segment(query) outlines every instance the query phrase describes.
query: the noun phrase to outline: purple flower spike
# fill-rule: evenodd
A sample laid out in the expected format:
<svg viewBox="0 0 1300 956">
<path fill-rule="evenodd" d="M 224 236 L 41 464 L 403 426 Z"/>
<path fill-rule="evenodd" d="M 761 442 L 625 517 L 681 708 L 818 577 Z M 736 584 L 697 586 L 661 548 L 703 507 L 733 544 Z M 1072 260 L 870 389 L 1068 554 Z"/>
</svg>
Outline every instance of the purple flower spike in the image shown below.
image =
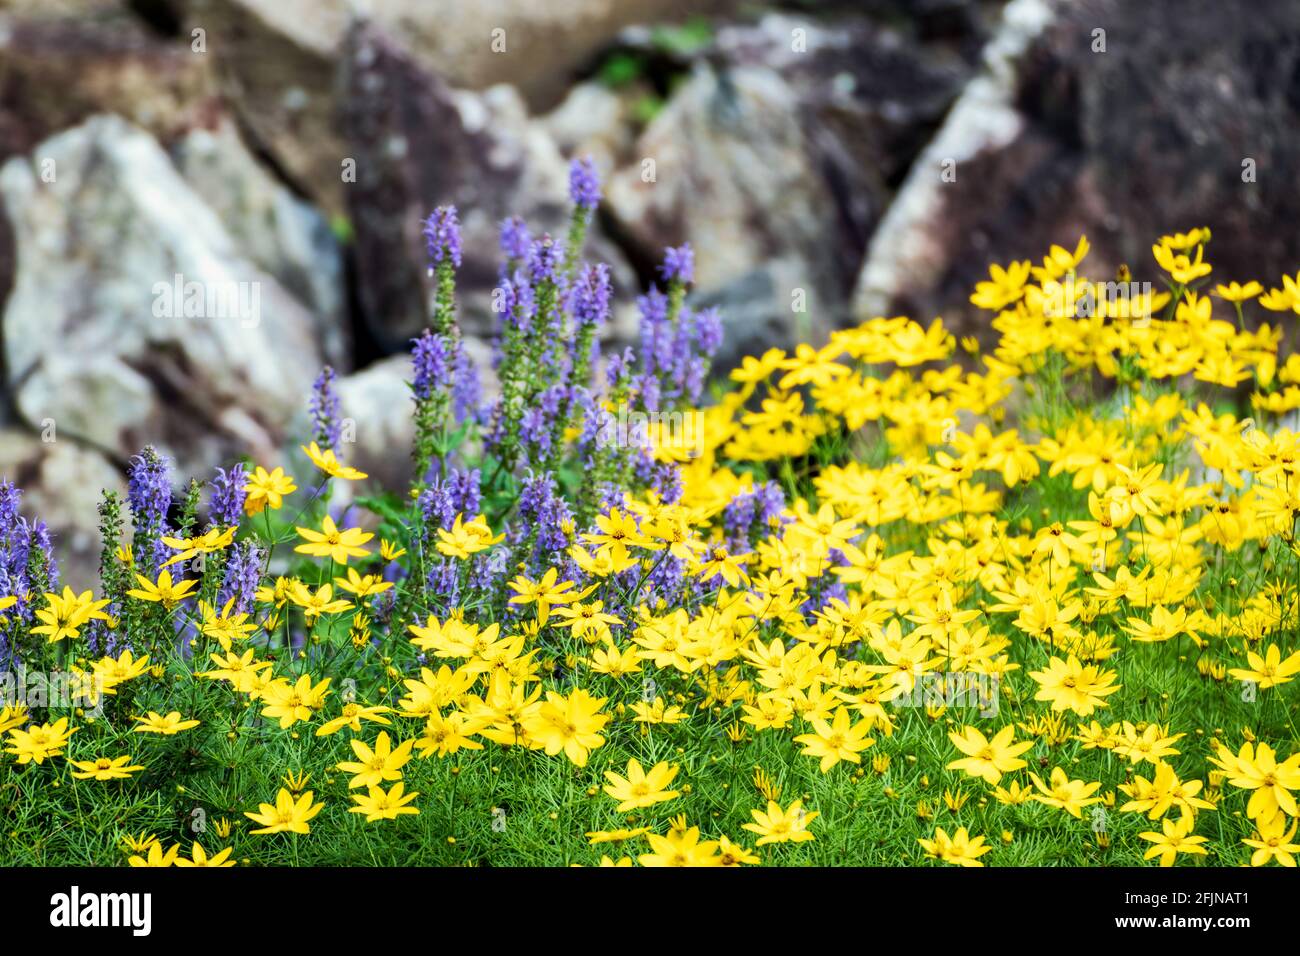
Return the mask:
<svg viewBox="0 0 1300 956">
<path fill-rule="evenodd" d="M 437 208 L 426 220 L 423 232 L 426 242 L 429 259 L 435 266 L 448 260 L 458 268 L 462 263 L 462 249 L 460 229 L 455 205 Z"/>
<path fill-rule="evenodd" d="M 532 241 L 527 224 L 521 217 L 515 216 L 503 221 L 500 226 L 499 242 L 502 253 L 509 260 L 521 261 L 526 258 Z"/>
<path fill-rule="evenodd" d="M 663 263 L 660 270 L 665 281 L 670 282 L 676 281 L 688 286 L 694 281 L 694 260 L 693 251 L 689 243 L 678 247 L 671 247 L 666 249 Z"/>
<path fill-rule="evenodd" d="M 575 159 L 570 166 L 569 186 L 571 199 L 576 206 L 584 210 L 594 210 L 599 204 L 601 198 L 599 177 L 593 159 L 589 156 L 579 159 Z"/>
</svg>

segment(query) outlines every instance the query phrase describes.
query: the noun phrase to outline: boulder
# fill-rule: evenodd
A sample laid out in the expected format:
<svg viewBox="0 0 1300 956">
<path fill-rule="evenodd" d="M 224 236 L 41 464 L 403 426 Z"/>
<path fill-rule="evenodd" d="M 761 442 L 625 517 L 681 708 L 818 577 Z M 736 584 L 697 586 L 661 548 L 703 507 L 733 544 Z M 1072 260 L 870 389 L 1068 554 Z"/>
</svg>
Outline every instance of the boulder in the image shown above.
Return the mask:
<svg viewBox="0 0 1300 956">
<path fill-rule="evenodd" d="M 1041 258 L 1053 242 L 1072 247 L 1086 233 L 1093 250 L 1084 270 L 1106 277 L 1123 262 L 1140 281 L 1157 277 L 1149 248 L 1160 235 L 1204 225 L 1214 232 L 1208 255 L 1219 280 L 1256 278 L 1274 286 L 1300 263 L 1300 195 L 1293 186 L 1300 176 L 1300 43 L 1300 7 L 1282 0 L 1260 0 L 1246 17 L 1237 7 L 1208 0 L 1190 0 L 1174 15 L 1163 5 L 1100 0 L 1011 0 L 985 53 L 980 75 L 970 83 L 915 166 L 874 236 L 857 284 L 854 308 L 860 318 L 903 312 L 924 320 L 941 313 L 961 333 L 979 334 L 988 329 L 988 316 L 968 304 L 968 296 L 991 262 Z"/>
<path fill-rule="evenodd" d="M 326 219 L 312 206 L 292 193 L 257 162 L 242 140 L 231 117 L 222 117 L 215 129 L 195 129 L 186 134 L 173 149 L 176 166 L 185 180 L 216 214 L 232 238 L 253 263 L 275 278 L 284 288 L 315 315 L 323 335 L 320 346 L 327 361 L 345 371 L 348 365 L 344 323 L 346 309 L 342 253 Z"/>
<path fill-rule="evenodd" d="M 966 70 L 959 59 L 938 57 L 896 33 L 861 18 L 831 25 L 801 17 L 769 15 L 755 25 L 728 27 L 639 138 L 633 163 L 619 170 L 609 185 L 610 210 L 622 235 L 640 258 L 656 257 L 662 247 L 690 240 L 696 253 L 697 300 L 720 305 L 732 317 L 723 362 L 773 343 L 789 345 L 800 336 L 820 334 L 847 321 L 849 300 L 865 246 L 890 197 L 892 187 L 958 92 Z"/>
<path fill-rule="evenodd" d="M 117 116 L 103 115 L 40 143 L 31 156 L 12 159 L 0 169 L 0 194 L 13 234 L 16 276 L 3 315 L 4 351 L 12 398 L 21 417 L 34 428 L 52 420 L 60 435 L 81 439 L 122 462 L 146 443 L 155 443 L 177 458 L 182 473 L 197 473 L 240 454 L 270 455 L 283 438 L 286 425 L 303 402 L 324 358 L 319 342 L 335 334 L 245 254 L 214 212 L 182 177 L 151 136 Z"/>
<path fill-rule="evenodd" d="M 188 43 L 166 39 L 153 32 L 119 0 L 42 3 L 0 3 L 0 160 L 27 152 L 50 135 L 104 111 L 118 113 L 166 142 L 190 128 L 209 124 L 220 109 L 209 57 L 194 52 Z"/>
</svg>

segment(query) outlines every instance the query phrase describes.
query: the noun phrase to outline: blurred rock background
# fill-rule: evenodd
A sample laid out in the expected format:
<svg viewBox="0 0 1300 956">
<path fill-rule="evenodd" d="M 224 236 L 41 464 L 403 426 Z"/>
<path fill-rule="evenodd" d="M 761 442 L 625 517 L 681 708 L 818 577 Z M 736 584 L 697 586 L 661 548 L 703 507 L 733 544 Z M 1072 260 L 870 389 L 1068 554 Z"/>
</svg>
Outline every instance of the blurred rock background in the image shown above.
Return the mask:
<svg viewBox="0 0 1300 956">
<path fill-rule="evenodd" d="M 722 306 L 728 336 L 722 361 L 882 314 L 941 315 L 960 333 L 982 335 L 986 321 L 965 300 L 989 262 L 1034 257 L 1087 233 L 1098 273 L 1129 262 L 1141 278 L 1158 234 L 1208 224 L 1217 277 L 1271 282 L 1300 266 L 1300 6 L 1289 0 L 1189 0 L 1180 4 L 1110 0 L 97 0 L 0 0 L 0 334 L 3 353 L 0 472 L 27 490 L 26 505 L 53 525 L 72 580 L 83 584 L 92 567 L 98 490 L 120 485 L 128 457 L 152 442 L 198 477 L 246 453 L 269 463 L 303 433 L 306 393 L 323 363 L 339 369 L 346 414 L 358 423 L 350 459 L 389 483 L 405 479 L 408 443 L 405 342 L 425 324 L 428 297 L 419 222 L 437 204 L 456 203 L 467 233 L 461 277 L 462 325 L 480 357 L 489 355 L 498 221 L 519 213 L 537 229 L 563 229 L 569 157 L 594 155 L 607 195 L 588 252 L 611 265 L 622 307 L 610 334 L 626 342 L 636 330 L 630 300 L 651 282 L 662 246 L 690 240 L 696 251 L 699 302 Z M 257 288 L 260 321 L 157 313 L 158 288 L 179 276 L 202 287 Z"/>
</svg>

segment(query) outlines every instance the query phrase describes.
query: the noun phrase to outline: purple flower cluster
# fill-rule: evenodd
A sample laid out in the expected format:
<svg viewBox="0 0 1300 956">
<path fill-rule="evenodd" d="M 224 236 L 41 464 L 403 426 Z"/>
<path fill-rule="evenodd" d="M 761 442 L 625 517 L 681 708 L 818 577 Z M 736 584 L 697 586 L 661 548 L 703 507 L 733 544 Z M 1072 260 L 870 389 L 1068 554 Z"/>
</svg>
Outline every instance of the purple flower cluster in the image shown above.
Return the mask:
<svg viewBox="0 0 1300 956">
<path fill-rule="evenodd" d="M 547 233 L 541 238 L 534 241 L 530 247 L 527 262 L 527 273 L 529 281 L 535 286 L 545 282 L 560 283 L 562 279 L 561 268 L 563 260 L 563 246 Z"/>
<path fill-rule="evenodd" d="M 575 321 L 580 332 L 585 329 L 594 334 L 603 328 L 609 317 L 612 292 L 609 267 L 603 263 L 584 267 L 579 276 L 573 291 L 573 312 Z"/>
<path fill-rule="evenodd" d="M 518 504 L 518 521 L 513 531 L 511 544 L 520 544 L 531 538 L 532 542 L 531 554 L 525 559 L 529 570 L 534 573 L 541 568 L 559 564 L 564 560 L 569 541 L 561 526 L 572 520 L 573 515 L 568 503 L 559 493 L 555 479 L 548 471 L 537 474 L 528 473 L 521 489 Z"/>
<path fill-rule="evenodd" d="M 638 383 L 643 403 L 648 411 L 655 411 L 681 404 L 697 405 L 705 386 L 711 359 L 721 344 L 723 331 L 720 315 L 715 307 L 696 310 L 684 305 L 676 317 L 670 314 L 674 300 L 653 286 L 637 303 L 640 315 L 641 371 Z M 689 246 L 676 250 L 669 249 L 662 270 L 665 275 L 681 276 L 683 267 L 689 274 L 690 264 Z"/>
<path fill-rule="evenodd" d="M 170 556 L 171 550 L 160 538 L 168 534 L 167 515 L 171 505 L 170 463 L 151 446 L 147 446 L 141 453 L 132 459 L 128 477 L 128 500 L 135 532 L 133 548 L 137 558 L 151 573 Z"/>
<path fill-rule="evenodd" d="M 738 493 L 724 510 L 723 523 L 728 548 L 735 553 L 749 552 L 759 540 L 774 531 L 773 523 L 783 520 L 780 516 L 786 505 L 785 495 L 777 483 L 768 481 L 750 490 Z"/>
<path fill-rule="evenodd" d="M 262 554 L 256 544 L 250 541 L 235 544 L 230 551 L 223 582 L 218 597 L 218 608 L 224 608 L 227 602 L 233 600 L 233 611 L 240 613 L 252 612 L 261 571 Z"/>
<path fill-rule="evenodd" d="M 209 511 L 209 527 L 227 528 L 240 522 L 245 504 L 247 477 L 243 463 L 237 463 L 228 470 L 218 468 L 216 477 L 211 483 L 213 491 Z"/>
<path fill-rule="evenodd" d="M 425 222 L 423 232 L 429 259 L 435 266 L 447 262 L 458 268 L 462 260 L 462 243 L 456 207 L 452 205 L 435 209 Z"/>
<path fill-rule="evenodd" d="M 458 343 L 455 348 L 452 393 L 452 405 L 454 418 L 458 424 L 478 415 L 481 401 L 481 389 L 477 366 L 468 354 L 463 345 Z"/>
<path fill-rule="evenodd" d="M 573 161 L 570 167 L 569 188 L 571 200 L 578 209 L 588 211 L 593 210 L 599 205 L 601 197 L 600 187 L 601 183 L 592 158 L 588 156 Z"/>
<path fill-rule="evenodd" d="M 0 480 L 0 597 L 17 597 L 18 603 L 4 612 L 3 616 L 27 621 L 31 619 L 33 599 L 40 596 L 32 593 L 33 589 L 58 590 L 59 572 L 47 526 L 39 519 L 30 522 L 19 514 L 21 491 L 8 480 Z M 0 639 L 0 671 L 5 670 L 10 662 L 11 649 Z M 43 575 L 43 580 L 33 577 L 34 573 Z"/>
<path fill-rule="evenodd" d="M 670 247 L 665 250 L 664 260 L 660 268 L 661 275 L 666 283 L 678 282 L 684 285 L 691 285 L 694 280 L 694 257 L 693 250 L 688 243 L 678 247 Z"/>
<path fill-rule="evenodd" d="M 453 375 L 452 359 L 445 337 L 426 329 L 419 338 L 412 339 L 413 388 L 416 399 L 421 401 L 429 399 L 434 393 L 445 388 L 451 383 Z"/>
<path fill-rule="evenodd" d="M 532 242 L 530 231 L 525 221 L 520 216 L 514 216 L 503 221 L 499 228 L 499 245 L 506 262 L 520 262 L 526 258 Z"/>
<path fill-rule="evenodd" d="M 314 430 L 314 438 L 322 448 L 337 449 L 341 441 L 341 400 L 335 388 L 336 374 L 332 367 L 326 365 L 314 382 L 309 408 Z"/>
</svg>

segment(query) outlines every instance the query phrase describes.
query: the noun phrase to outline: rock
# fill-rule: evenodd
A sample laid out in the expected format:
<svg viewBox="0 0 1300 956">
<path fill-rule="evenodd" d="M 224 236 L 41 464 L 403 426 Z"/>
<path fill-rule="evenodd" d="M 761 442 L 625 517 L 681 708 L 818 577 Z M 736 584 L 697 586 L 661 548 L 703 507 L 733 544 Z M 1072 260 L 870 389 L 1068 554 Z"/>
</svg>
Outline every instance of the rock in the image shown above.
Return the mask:
<svg viewBox="0 0 1300 956">
<path fill-rule="evenodd" d="M 557 108 L 539 119 L 539 123 L 564 154 L 572 156 L 591 155 L 600 169 L 610 170 L 630 160 L 635 142 L 635 130 L 631 106 L 625 97 L 599 83 L 586 82 L 575 85 Z"/>
<path fill-rule="evenodd" d="M 345 3 L 341 0 L 184 0 L 181 5 L 182 36 L 188 37 L 200 29 L 221 92 L 251 136 L 255 150 L 273 157 L 279 173 L 302 194 L 310 197 L 331 216 L 341 213 L 343 204 L 341 164 L 349 155 L 337 130 L 337 50 L 347 19 Z"/>
<path fill-rule="evenodd" d="M 44 434 L 50 441 L 18 429 L 0 428 L 0 474 L 24 490 L 22 512 L 42 518 L 50 527 L 63 581 L 79 591 L 96 585 L 99 559 L 98 506 L 103 490 L 115 490 L 125 498 L 126 486 L 119 472 L 104 455 L 79 443 L 55 429 Z"/>
<path fill-rule="evenodd" d="M 1072 246 L 1085 233 L 1093 247 L 1084 272 L 1108 277 L 1121 262 L 1131 265 L 1136 280 L 1156 279 L 1149 246 L 1162 234 L 1209 225 L 1214 237 L 1207 252 L 1217 278 L 1275 283 L 1300 263 L 1300 196 L 1293 187 L 1300 175 L 1300 137 L 1295 120 L 1300 110 L 1300 8 L 1283 0 L 1263 0 L 1246 17 L 1231 5 L 1195 0 L 1180 6 L 1175 20 L 1162 5 L 1121 3 L 1116 0 L 1012 0 L 986 53 L 982 75 L 972 81 L 913 170 L 871 243 L 854 302 L 859 317 L 905 312 L 923 320 L 941 312 L 960 333 L 986 330 L 989 318 L 966 301 L 990 263 L 1041 257 L 1052 243 Z M 955 160 L 956 181 L 941 181 L 941 165 Z M 1253 160 L 1257 181 L 1243 182 L 1244 161 Z"/>
<path fill-rule="evenodd" d="M 568 165 L 540 124 L 530 120 L 515 89 L 501 85 L 480 93 L 456 90 L 428 72 L 381 30 L 359 23 L 349 36 L 345 57 L 343 129 L 356 154 L 356 182 L 346 185 L 347 206 L 353 230 L 360 305 L 372 337 L 386 353 L 406 348 L 406 341 L 427 325 L 431 301 L 422 223 L 436 206 L 452 204 L 459 209 L 464 249 L 463 264 L 456 276 L 461 327 L 469 337 L 487 338 L 495 334 L 498 316 L 491 310 L 491 295 L 499 280 L 498 224 L 510 215 L 522 215 L 538 235 L 543 229 L 562 237 L 568 217 Z M 610 263 L 616 287 L 625 294 L 636 281 L 618 250 L 594 229 L 586 247 L 589 257 Z"/>
<path fill-rule="evenodd" d="M 0 160 L 27 152 L 54 132 L 80 123 L 92 115 L 105 112 L 119 113 L 166 142 L 187 129 L 207 124 L 220 110 L 209 58 L 193 52 L 187 43 L 169 41 L 152 32 L 118 0 L 86 0 L 82 2 L 0 4 Z"/>
<path fill-rule="evenodd" d="M 732 325 L 721 361 L 776 343 L 790 345 L 797 335 L 820 335 L 848 320 L 848 303 L 867 240 L 889 198 L 891 181 L 898 177 L 959 88 L 964 71 L 959 61 L 936 63 L 923 50 L 863 19 L 830 26 L 795 17 L 767 16 L 756 26 L 723 29 L 713 49 L 645 130 L 636 147 L 637 159 L 611 180 L 609 208 L 622 234 L 642 258 L 657 257 L 661 247 L 691 241 L 696 255 L 697 297 L 745 319 Z"/>
<path fill-rule="evenodd" d="M 10 159 L 0 171 L 0 195 L 13 230 L 16 264 L 14 285 L 3 315 L 4 346 L 10 386 L 18 412 L 33 427 L 52 419 L 60 436 L 79 438 L 122 461 L 150 441 L 176 457 L 182 473 L 201 473 L 213 463 L 247 453 L 269 457 L 284 436 L 285 426 L 305 400 L 323 357 L 318 343 L 333 334 L 245 255 L 214 213 L 181 177 L 153 138 L 116 116 L 100 116 L 40 144 L 32 157 Z M 38 157 L 53 159 L 58 173 L 53 182 L 42 181 Z"/>
<path fill-rule="evenodd" d="M 411 412 L 413 406 L 411 392 L 407 384 L 410 377 L 410 361 L 408 355 L 394 355 L 340 379 L 338 385 L 342 415 L 355 426 L 346 430 L 356 440 L 340 452 L 347 461 L 370 475 L 374 481 L 388 488 L 404 488 L 409 485 L 411 474 L 410 451 L 414 436 Z"/>
<path fill-rule="evenodd" d="M 459 0 L 180 0 L 183 36 L 203 28 L 225 94 L 247 126 L 298 188 L 335 216 L 345 208 L 340 162 L 355 155 L 338 135 L 336 120 L 342 103 L 336 82 L 353 12 L 400 41 L 417 65 L 459 88 L 482 90 L 506 82 L 522 92 L 533 108 L 551 107 L 559 100 L 573 75 L 627 24 L 672 19 L 730 9 L 737 0 L 567 0 L 542 4 L 532 0 L 489 0 L 470 4 Z"/>
<path fill-rule="evenodd" d="M 348 363 L 343 332 L 345 308 L 342 254 L 326 220 L 311 206 L 294 195 L 265 170 L 247 150 L 232 120 L 224 117 L 215 130 L 197 129 L 186 134 L 173 151 L 179 172 L 200 197 L 214 210 L 229 233 L 253 263 L 275 278 L 286 290 L 317 316 L 319 328 L 325 333 L 320 344 L 326 361 L 345 371 Z"/>
</svg>

